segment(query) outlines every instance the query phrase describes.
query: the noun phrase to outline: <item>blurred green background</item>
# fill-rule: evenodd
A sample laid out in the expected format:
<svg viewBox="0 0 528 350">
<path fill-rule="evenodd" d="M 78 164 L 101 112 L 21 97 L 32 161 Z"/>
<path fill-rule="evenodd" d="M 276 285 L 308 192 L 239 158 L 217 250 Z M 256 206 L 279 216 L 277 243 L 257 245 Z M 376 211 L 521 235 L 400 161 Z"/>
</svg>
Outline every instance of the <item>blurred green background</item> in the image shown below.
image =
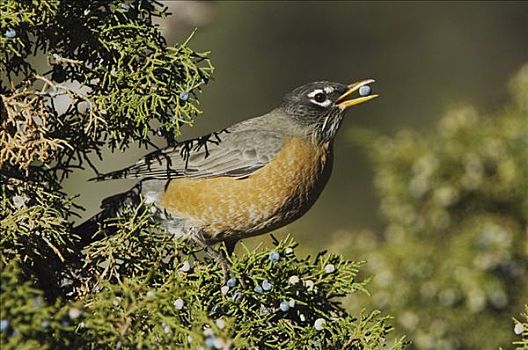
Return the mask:
<svg viewBox="0 0 528 350">
<path fill-rule="evenodd" d="M 524 2 L 344 2 L 340 1 L 288 2 L 165 2 L 173 14 L 163 24 L 168 42 L 182 42 L 196 26 L 198 29 L 190 45 L 198 50 L 211 51 L 216 71 L 215 78 L 200 97 L 202 107 L 205 112 L 196 122 L 194 127 L 184 129 L 181 139 L 197 136 L 267 112 L 278 104 L 285 93 L 302 84 L 316 80 L 330 80 L 348 82 L 368 78 L 376 78 L 375 90 L 382 96 L 375 101 L 349 111 L 343 128 L 337 138 L 334 173 L 325 191 L 310 212 L 301 219 L 280 231 L 290 233 L 312 251 L 325 247 L 327 234 L 339 230 L 371 229 L 379 233 L 384 225 L 378 214 L 379 204 L 372 185 L 372 168 L 363 152 L 347 138 L 347 130 L 355 126 L 390 132 L 406 127 L 429 130 L 446 110 L 458 105 L 469 104 L 491 111 L 507 99 L 507 82 L 528 58 L 528 4 Z M 77 201 L 87 209 L 82 216 L 87 217 L 96 212 L 101 199 L 112 193 L 129 188 L 133 181 L 114 181 L 103 183 L 86 183 L 93 172 L 88 170 L 71 177 L 66 184 L 67 191 L 82 194 Z M 147 151 L 140 149 L 124 153 L 106 154 L 105 160 L 95 162 L 102 171 L 114 170 L 135 161 Z"/>
</svg>

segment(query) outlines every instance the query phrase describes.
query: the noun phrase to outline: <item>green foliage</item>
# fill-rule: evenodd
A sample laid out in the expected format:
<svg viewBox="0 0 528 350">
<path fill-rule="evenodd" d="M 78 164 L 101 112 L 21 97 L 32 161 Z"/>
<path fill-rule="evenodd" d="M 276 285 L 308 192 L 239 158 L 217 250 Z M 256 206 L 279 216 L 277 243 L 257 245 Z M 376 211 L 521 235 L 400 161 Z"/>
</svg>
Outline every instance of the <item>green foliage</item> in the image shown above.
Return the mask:
<svg viewBox="0 0 528 350">
<path fill-rule="evenodd" d="M 59 272 L 64 269 L 65 260 L 74 252 L 76 237 L 70 233 L 70 223 L 66 220 L 71 209 L 71 203 L 61 192 L 54 192 L 44 188 L 43 184 L 39 184 L 14 178 L 8 178 L 4 172 L 0 177 L 2 181 L 0 203 L 1 212 L 0 219 L 0 261 L 3 267 L 13 260 L 19 260 L 25 270 L 30 272 L 39 280 L 39 284 L 44 288 L 48 296 L 53 297 L 56 292 L 54 286 L 60 284 L 61 277 Z"/>
<path fill-rule="evenodd" d="M 290 240 L 281 241 L 274 249 L 248 251 L 239 257 L 233 256 L 230 280 L 225 285 L 222 272 L 217 263 L 206 257 L 197 257 L 190 243 L 173 239 L 150 222 L 148 213 L 130 209 L 123 217 L 107 222 L 102 229 L 117 228 L 117 232 L 93 243 L 86 247 L 84 265 L 75 280 L 75 300 L 45 304 L 41 291 L 29 283 L 19 284 L 22 275 L 17 268 L 17 256 L 2 264 L 2 312 L 0 318 L 6 325 L 2 331 L 2 344 L 7 346 L 63 348 L 73 347 L 90 348 L 180 348 L 191 349 L 213 347 L 218 349 L 241 348 L 319 349 L 334 348 L 361 349 L 402 349 L 402 339 L 389 346 L 387 339 L 392 328 L 378 311 L 350 314 L 340 304 L 340 298 L 365 291 L 365 282 L 357 281 L 356 276 L 361 263 L 352 262 L 334 254 L 320 254 L 313 259 L 298 257 L 295 253 L 295 244 Z"/>
<path fill-rule="evenodd" d="M 0 342 L 2 349 L 69 349 L 206 348 L 357 349 L 403 349 L 403 339 L 392 342 L 386 340 L 392 329 L 387 318 L 378 311 L 349 313 L 339 302 L 347 294 L 354 300 L 365 291 L 365 282 L 356 279 L 360 264 L 332 254 L 321 254 L 313 259 L 297 257 L 291 240 L 279 241 L 273 250 L 258 249 L 233 257 L 230 280 L 225 286 L 222 270 L 187 241 L 176 240 L 153 222 L 149 210 L 128 207 L 119 218 L 111 218 L 102 223 L 91 244 L 85 246 L 71 231 L 71 218 L 76 209 L 73 198 L 62 192 L 61 182 L 73 169 L 91 164 L 89 156 L 94 153 L 99 155 L 102 147 L 126 149 L 132 141 L 148 144 L 158 126 L 168 142 L 172 142 L 182 123 L 190 123 L 198 113 L 198 93 L 214 71 L 206 53 L 197 53 L 188 48 L 188 41 L 173 47 L 167 46 L 152 18 L 166 15 L 166 9 L 155 1 L 27 1 L 7 0 L 0 4 L 1 101 L 0 120 L 0 252 L 1 279 Z M 47 59 L 50 71 L 36 71 L 34 56 Z"/>
<path fill-rule="evenodd" d="M 151 18 L 166 16 L 166 10 L 154 1 L 99 1 L 79 2 L 57 1 L 22 1 L 10 0 L 1 2 L 0 42 L 2 83 L 0 87 L 3 105 L 0 162 L 3 168 L 14 166 L 10 171 L 27 170 L 32 161 L 37 160 L 54 165 L 55 171 L 68 172 L 75 158 L 81 164 L 92 151 L 98 153 L 105 140 L 110 147 L 125 149 L 133 140 L 146 145 L 153 133 L 162 133 L 171 143 L 183 123 L 190 123 L 200 111 L 197 106 L 197 94 L 210 78 L 213 68 L 206 53 L 196 53 L 187 46 L 188 41 L 173 47 L 168 46 Z M 46 74 L 38 74 L 28 57 L 33 55 L 45 55 L 51 68 Z M 63 81 L 73 83 L 78 89 L 62 85 Z M 60 98 L 62 104 L 60 108 L 55 105 Z"/>
<path fill-rule="evenodd" d="M 414 347 L 421 349 L 455 348 L 474 349 L 492 349 L 510 343 L 512 335 L 507 326 L 507 321 L 528 299 L 528 104 L 528 65 L 513 81 L 514 100 L 492 118 L 481 117 L 475 109 L 468 107 L 456 109 L 443 118 L 434 134 L 426 136 L 416 132 L 404 131 L 393 137 L 378 136 L 368 132 L 356 131 L 355 137 L 361 139 L 367 145 L 376 170 L 375 183 L 381 197 L 381 211 L 388 223 L 382 239 L 361 235 L 352 240 L 349 248 L 357 256 L 367 256 L 369 272 L 374 274 L 372 304 L 396 315 L 399 325 L 412 336 Z"/>
<path fill-rule="evenodd" d="M 288 239 L 281 242 L 273 249 L 263 250 L 259 248 L 231 258 L 230 278 L 226 285 L 222 271 L 216 263 L 206 256 L 198 256 L 189 242 L 173 239 L 151 221 L 149 212 L 129 209 L 119 218 L 108 220 L 97 234 L 105 237 L 87 246 L 84 251 L 84 266 L 80 269 L 75 288 L 77 297 L 87 307 L 83 330 L 77 331 L 84 341 L 84 347 L 93 348 L 104 344 L 110 348 L 119 343 L 121 348 L 151 347 L 196 349 L 216 341 L 215 348 L 257 348 L 303 349 L 322 348 L 374 349 L 382 347 L 400 349 L 404 346 L 402 339 L 390 346 L 386 340 L 392 328 L 379 312 L 360 312 L 356 315 L 348 313 L 340 304 L 340 298 L 360 292 L 365 293 L 365 282 L 355 280 L 361 263 L 351 262 L 337 255 L 321 254 L 314 258 L 299 258 L 295 253 L 295 243 Z"/>
<path fill-rule="evenodd" d="M 376 349 L 384 346 L 395 349 L 401 348 L 401 343 L 390 347 L 385 340 L 392 327 L 386 324 L 387 319 L 377 312 L 354 315 L 347 313 L 335 298 L 364 289 L 364 282 L 356 282 L 355 277 L 359 265 L 334 255 L 321 255 L 314 259 L 301 259 L 295 255 L 293 242 L 287 240 L 280 243 L 275 249 L 248 251 L 240 257 L 233 257 L 230 282 L 225 286 L 222 273 L 214 261 L 195 258 L 188 245 L 181 242 L 169 242 L 159 247 L 159 251 L 169 251 L 177 245 L 178 256 L 169 255 L 165 267 L 161 262 L 150 259 L 144 259 L 146 273 L 135 279 L 124 278 L 122 283 L 112 283 L 100 277 L 101 292 L 84 297 L 90 317 L 85 319 L 85 327 L 79 333 L 86 341 L 85 347 L 89 348 L 104 344 L 110 347 L 118 343 L 122 348 L 151 347 L 195 349 L 215 341 L 215 348 L 259 348 L 302 349 L 323 348 Z M 284 311 L 280 309 L 281 302 L 287 302 L 289 310 Z M 328 274 L 324 268 L 330 264 L 336 269 Z M 278 252 L 278 261 L 272 261 L 270 255 Z M 121 269 L 129 263 L 120 261 Z M 270 290 L 266 291 L 265 282 L 269 283 Z"/>
<path fill-rule="evenodd" d="M 523 350 L 528 349 L 528 304 L 526 304 L 524 308 L 525 310 L 523 314 L 521 314 L 522 320 L 520 321 L 514 318 L 514 324 L 515 322 L 514 331 L 515 334 L 522 338 L 514 341 L 513 344 L 516 345 L 516 350 Z"/>
<path fill-rule="evenodd" d="M 21 270 L 21 262 L 13 258 L 9 263 L 0 262 L 1 271 L 0 278 L 0 343 L 3 350 L 14 349 L 45 349 L 70 348 L 78 345 L 74 331 L 83 319 L 82 313 L 77 304 L 73 302 L 66 306 L 60 306 L 58 302 L 54 303 L 47 303 L 41 290 L 35 288 L 31 282 L 25 280 L 24 275 Z"/>
</svg>

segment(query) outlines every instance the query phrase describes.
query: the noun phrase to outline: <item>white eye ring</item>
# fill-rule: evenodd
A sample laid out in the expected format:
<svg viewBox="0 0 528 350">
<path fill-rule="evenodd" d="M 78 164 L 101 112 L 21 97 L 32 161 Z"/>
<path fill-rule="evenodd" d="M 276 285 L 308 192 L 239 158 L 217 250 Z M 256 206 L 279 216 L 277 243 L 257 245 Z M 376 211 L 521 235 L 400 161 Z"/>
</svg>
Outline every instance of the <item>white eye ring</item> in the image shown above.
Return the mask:
<svg viewBox="0 0 528 350">
<path fill-rule="evenodd" d="M 315 99 L 310 99 L 311 102 L 318 105 L 326 108 L 327 107 L 332 103 L 329 99 L 324 100 L 326 101 L 320 102 L 315 101 Z"/>
<path fill-rule="evenodd" d="M 327 98 L 323 101 L 316 101 L 315 97 L 319 94 L 323 94 L 325 96 L 328 94 L 324 91 L 327 89 L 324 90 L 320 89 L 316 89 L 308 94 L 307 96 L 309 97 L 311 102 L 320 106 L 327 108 L 332 102 Z"/>
<path fill-rule="evenodd" d="M 307 95 L 310 99 L 314 98 L 316 94 L 322 93 L 324 94 L 325 93 L 324 90 L 320 89 L 316 89 L 314 90 Z"/>
</svg>

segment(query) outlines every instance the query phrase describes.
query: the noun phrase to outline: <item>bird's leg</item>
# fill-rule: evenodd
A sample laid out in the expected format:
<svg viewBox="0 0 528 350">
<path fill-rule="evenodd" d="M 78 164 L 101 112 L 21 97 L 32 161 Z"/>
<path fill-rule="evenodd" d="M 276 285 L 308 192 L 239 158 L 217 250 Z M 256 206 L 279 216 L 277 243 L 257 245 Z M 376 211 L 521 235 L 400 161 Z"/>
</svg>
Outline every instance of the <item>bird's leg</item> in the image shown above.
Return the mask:
<svg viewBox="0 0 528 350">
<path fill-rule="evenodd" d="M 238 239 L 228 239 L 224 241 L 224 244 L 226 248 L 227 255 L 230 256 L 233 254 L 235 247 L 235 246 L 238 241 Z M 245 277 L 246 277 L 245 273 L 243 273 L 240 279 L 240 282 L 243 288 L 245 289 L 248 287 L 247 286 L 245 282 Z"/>
<path fill-rule="evenodd" d="M 227 282 L 229 275 L 229 270 L 231 265 L 226 257 L 222 253 L 215 250 L 212 246 L 208 244 L 202 232 L 197 233 L 190 236 L 205 252 L 208 255 L 216 261 L 221 267 L 223 272 L 224 282 Z"/>
<path fill-rule="evenodd" d="M 230 256 L 233 254 L 235 247 L 235 246 L 238 241 L 238 239 L 233 239 L 229 240 L 225 240 L 224 242 L 228 256 Z"/>
</svg>

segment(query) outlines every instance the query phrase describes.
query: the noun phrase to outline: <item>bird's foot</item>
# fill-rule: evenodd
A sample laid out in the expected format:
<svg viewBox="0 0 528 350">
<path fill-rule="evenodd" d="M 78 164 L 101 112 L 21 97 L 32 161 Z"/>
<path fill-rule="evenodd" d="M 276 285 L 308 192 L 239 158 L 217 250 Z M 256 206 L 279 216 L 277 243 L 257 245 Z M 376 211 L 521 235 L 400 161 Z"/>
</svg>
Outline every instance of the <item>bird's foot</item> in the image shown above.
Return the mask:
<svg viewBox="0 0 528 350">
<path fill-rule="evenodd" d="M 230 277 L 231 264 L 227 256 L 222 251 L 218 251 L 214 249 L 211 245 L 207 244 L 203 236 L 199 235 L 193 235 L 193 240 L 203 249 L 205 253 L 218 263 L 222 269 L 223 277 L 223 284 L 226 284 Z M 247 286 L 244 280 L 245 276 L 241 276 L 240 281 L 242 287 L 246 288 Z"/>
<path fill-rule="evenodd" d="M 223 253 L 214 251 L 218 254 L 216 258 L 217 263 L 221 266 L 223 274 L 223 280 L 224 284 L 227 284 L 229 279 L 230 279 L 230 273 L 232 265 L 228 259 Z M 239 279 L 241 285 L 245 290 L 247 287 L 247 285 L 245 281 L 245 274 L 242 274 Z"/>
</svg>

